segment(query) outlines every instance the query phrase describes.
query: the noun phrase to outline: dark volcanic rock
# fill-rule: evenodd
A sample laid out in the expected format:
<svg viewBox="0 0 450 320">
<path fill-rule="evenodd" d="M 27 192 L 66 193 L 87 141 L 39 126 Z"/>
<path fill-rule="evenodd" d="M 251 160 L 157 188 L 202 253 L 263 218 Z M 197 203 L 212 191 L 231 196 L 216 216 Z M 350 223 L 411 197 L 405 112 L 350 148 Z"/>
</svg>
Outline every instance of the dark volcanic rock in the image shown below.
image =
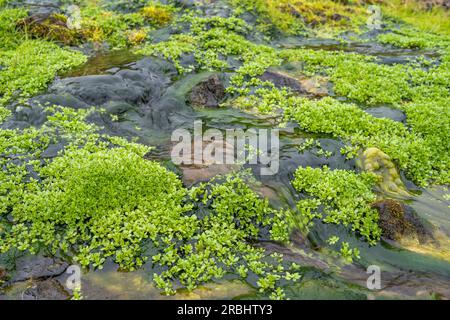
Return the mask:
<svg viewBox="0 0 450 320">
<path fill-rule="evenodd" d="M 23 300 L 66 300 L 71 296 L 58 281 L 54 279 L 48 279 L 46 280 L 33 282 L 31 287 L 24 291 L 22 297 Z"/>
<path fill-rule="evenodd" d="M 94 106 L 101 106 L 106 103 L 112 101 L 119 101 L 129 103 L 135 105 L 148 103 L 151 100 L 155 100 L 159 99 L 170 81 L 170 74 L 172 70 L 169 69 L 154 59 L 146 58 L 128 66 L 128 69 L 123 69 L 117 72 L 113 75 L 92 75 L 86 76 L 65 78 L 55 82 L 51 88 L 52 93 L 60 94 L 69 94 L 87 104 Z"/>
<path fill-rule="evenodd" d="M 395 109 L 394 109 L 387 107 L 382 106 L 380 107 L 375 107 L 366 109 L 365 111 L 373 116 L 377 118 L 385 118 L 400 122 L 405 122 L 406 118 L 406 116 L 402 111 Z"/>
<path fill-rule="evenodd" d="M 111 100 L 123 100 L 132 103 L 136 103 L 139 101 L 144 101 L 148 95 L 144 86 L 133 86 L 127 85 L 126 81 L 120 77 L 115 75 L 97 75 L 93 76 L 89 76 L 73 78 L 62 79 L 57 88 L 62 90 L 74 96 L 79 98 L 86 103 L 99 106 Z"/>
<path fill-rule="evenodd" d="M 198 107 L 217 108 L 225 96 L 225 88 L 223 84 L 217 75 L 213 75 L 207 79 L 202 81 L 193 88 L 189 95 L 189 102 L 193 105 Z"/>
<path fill-rule="evenodd" d="M 16 282 L 31 279 L 47 278 L 48 277 L 57 276 L 61 274 L 67 269 L 68 265 L 67 263 L 55 258 L 51 258 L 39 256 L 28 256 L 23 258 L 19 258 L 16 263 L 16 271 L 12 278 L 12 282 Z"/>
<path fill-rule="evenodd" d="M 378 210 L 380 219 L 379 220 L 379 225 L 385 238 L 393 240 L 399 240 L 404 237 L 417 237 L 420 242 L 424 242 L 432 238 L 431 232 L 427 229 L 411 208 L 397 201 L 388 199 L 388 200 L 379 201 L 373 204 L 372 207 Z"/>
</svg>

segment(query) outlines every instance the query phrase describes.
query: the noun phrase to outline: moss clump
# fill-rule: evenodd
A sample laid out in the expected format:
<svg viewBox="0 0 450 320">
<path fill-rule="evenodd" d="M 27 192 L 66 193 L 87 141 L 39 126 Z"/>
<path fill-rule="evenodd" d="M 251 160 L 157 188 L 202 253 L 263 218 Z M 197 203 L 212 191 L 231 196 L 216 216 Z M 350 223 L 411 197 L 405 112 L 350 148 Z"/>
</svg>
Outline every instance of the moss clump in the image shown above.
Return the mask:
<svg viewBox="0 0 450 320">
<path fill-rule="evenodd" d="M 151 5 L 144 7 L 141 11 L 141 15 L 148 21 L 149 21 L 153 24 L 159 26 L 164 26 L 170 23 L 173 19 L 171 10 L 169 10 L 167 6 L 157 5 Z"/>
<path fill-rule="evenodd" d="M 71 29 L 67 26 L 67 17 L 60 14 L 53 14 L 47 15 L 35 15 L 24 18 L 18 21 L 17 24 L 18 28 L 28 35 L 34 38 L 43 39 L 60 42 L 66 45 L 74 45 L 80 42 L 81 36 L 77 30 Z"/>
<path fill-rule="evenodd" d="M 140 44 L 144 42 L 147 38 L 148 34 L 147 35 L 147 30 L 143 29 L 135 29 L 137 30 L 133 30 L 128 33 L 128 41 L 131 45 L 135 46 Z"/>
<path fill-rule="evenodd" d="M 305 194 L 307 198 L 299 201 L 297 205 L 300 214 L 308 223 L 316 218 L 322 218 L 325 223 L 341 224 L 347 226 L 364 237 L 370 244 L 375 244 L 379 239 L 381 232 L 377 224 L 378 218 L 377 212 L 371 208 L 371 203 L 376 200 L 376 195 L 371 191 L 377 179 L 375 175 L 368 173 L 364 173 L 358 174 L 351 171 L 341 170 L 331 170 L 327 167 L 314 169 L 310 167 L 306 168 L 298 168 L 295 174 L 292 184 L 296 190 Z"/>
</svg>

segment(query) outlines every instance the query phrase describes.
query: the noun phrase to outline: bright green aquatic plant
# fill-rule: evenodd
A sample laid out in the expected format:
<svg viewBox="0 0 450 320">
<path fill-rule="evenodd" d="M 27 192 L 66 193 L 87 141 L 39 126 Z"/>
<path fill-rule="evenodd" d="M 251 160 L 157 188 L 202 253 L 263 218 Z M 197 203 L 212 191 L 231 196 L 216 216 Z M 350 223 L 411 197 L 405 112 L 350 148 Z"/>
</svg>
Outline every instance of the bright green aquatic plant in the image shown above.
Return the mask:
<svg viewBox="0 0 450 320">
<path fill-rule="evenodd" d="M 124 269 L 133 270 L 141 266 L 150 258 L 154 269 L 153 277 L 156 285 L 168 294 L 174 293 L 174 281 L 191 290 L 201 283 L 221 278 L 227 273 L 235 273 L 245 278 L 251 273 L 262 279 L 271 279 L 271 284 L 266 287 L 264 280 L 258 281 L 263 292 L 274 292 L 274 298 L 283 296 L 272 281 L 281 281 L 285 277 L 292 278 L 296 273 L 286 273 L 290 268 L 277 257 L 267 256 L 264 250 L 253 247 L 252 242 L 263 237 L 285 243 L 289 238 L 289 229 L 285 217 L 289 213 L 273 209 L 250 188 L 247 174 L 233 174 L 187 190 L 177 176 L 157 163 L 143 159 L 150 147 L 126 141 L 121 138 L 98 134 L 98 127 L 85 121 L 95 109 L 79 110 L 54 106 L 44 108 L 48 120 L 43 127 L 20 130 L 0 130 L 0 152 L 2 156 L 0 217 L 10 216 L 11 220 L 8 227 L 0 233 L 1 240 L 0 251 L 5 252 L 15 249 L 35 253 L 45 248 L 54 253 L 63 252 L 85 267 L 101 268 L 109 257 Z M 62 141 L 66 145 L 53 160 L 41 161 L 41 154 L 48 146 Z"/>
<path fill-rule="evenodd" d="M 392 32 L 381 34 L 377 37 L 378 41 L 384 44 L 389 44 L 393 45 L 397 47 L 406 48 L 417 48 L 422 49 L 426 48 L 431 49 L 436 49 L 444 47 L 448 47 L 450 43 L 448 36 L 421 31 L 413 28 L 404 26 L 398 30 L 393 30 Z"/>
<path fill-rule="evenodd" d="M 310 167 L 305 168 L 298 168 L 296 172 L 292 184 L 296 190 L 306 194 L 307 198 L 299 201 L 297 205 L 299 209 L 299 214 L 303 215 L 306 220 L 310 222 L 314 219 L 320 218 L 326 223 L 341 224 L 352 229 L 360 235 L 371 244 L 375 244 L 379 239 L 381 231 L 377 223 L 378 219 L 378 215 L 377 211 L 371 208 L 371 204 L 376 200 L 376 196 L 373 192 L 372 189 L 377 179 L 375 175 L 368 173 L 357 173 L 345 170 L 331 170 L 327 167 L 314 169 Z"/>
<path fill-rule="evenodd" d="M 201 69 L 212 70 L 225 70 L 229 67 L 226 57 L 233 57 L 241 61 L 243 65 L 238 71 L 237 75 L 233 77 L 233 84 L 241 87 L 244 83 L 244 76 L 254 77 L 263 73 L 269 66 L 279 64 L 281 61 L 277 56 L 276 50 L 270 47 L 262 45 L 257 45 L 252 42 L 247 40 L 242 34 L 248 31 L 249 27 L 243 20 L 235 18 L 223 18 L 219 17 L 203 18 L 190 15 L 183 15 L 179 21 L 190 25 L 189 33 L 172 35 L 168 41 L 147 45 L 137 50 L 138 54 L 161 56 L 172 61 L 180 73 L 193 71 L 194 66 L 182 66 L 179 59 L 184 55 L 193 55 L 197 63 Z"/>
<path fill-rule="evenodd" d="M 0 65 L 4 65 L 4 69 L 0 70 L 0 94 L 2 97 L 0 103 L 7 103 L 13 96 L 28 97 L 33 95 L 46 88 L 47 84 L 52 81 L 57 73 L 64 71 L 81 64 L 85 62 L 87 58 L 82 53 L 64 49 L 52 43 L 39 40 L 27 40 L 22 43 L 13 50 L 0 52 Z"/>
<path fill-rule="evenodd" d="M 418 183 L 423 184 L 440 176 L 441 172 L 439 163 L 430 162 L 429 157 L 435 152 L 425 144 L 421 138 L 413 134 L 401 123 L 383 118 L 376 118 L 368 114 L 353 104 L 339 102 L 331 98 L 325 98 L 317 101 L 301 98 L 293 100 L 293 104 L 285 109 L 286 117 L 297 121 L 304 130 L 315 133 L 327 133 L 337 137 L 346 139 L 353 145 L 358 145 L 362 147 L 377 147 L 385 152 L 393 159 L 397 161 L 401 169 L 405 171 L 409 177 Z"/>
<path fill-rule="evenodd" d="M 336 94 L 347 97 L 354 100 L 368 104 L 391 103 L 399 102 L 408 97 L 410 89 L 408 83 L 409 79 L 407 70 L 404 66 L 400 65 L 389 66 L 375 63 L 373 57 L 367 57 L 359 54 L 339 52 L 332 52 L 321 50 L 299 49 L 281 51 L 280 56 L 287 61 L 299 61 L 303 63 L 303 71 L 307 74 L 324 73 L 329 75 L 334 87 Z"/>
</svg>

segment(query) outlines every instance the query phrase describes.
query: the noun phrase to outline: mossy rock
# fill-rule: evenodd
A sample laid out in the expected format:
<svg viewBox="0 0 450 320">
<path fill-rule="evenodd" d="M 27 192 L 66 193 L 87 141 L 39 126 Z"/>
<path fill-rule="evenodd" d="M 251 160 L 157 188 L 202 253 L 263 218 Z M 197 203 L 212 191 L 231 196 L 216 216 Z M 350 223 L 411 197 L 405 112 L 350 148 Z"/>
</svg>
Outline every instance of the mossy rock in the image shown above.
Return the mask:
<svg viewBox="0 0 450 320">
<path fill-rule="evenodd" d="M 413 210 L 413 209 L 398 201 L 389 199 L 378 201 L 372 204 L 372 207 L 378 210 L 379 214 L 379 219 L 378 224 L 382 230 L 382 234 L 385 238 L 398 241 L 405 237 L 416 238 L 422 243 L 432 239 L 432 234 Z"/>
<path fill-rule="evenodd" d="M 76 29 L 70 29 L 67 24 L 67 17 L 61 14 L 54 14 L 35 14 L 22 19 L 17 22 L 17 27 L 21 30 L 34 38 L 50 40 L 60 42 L 67 45 L 74 45 L 79 43 L 82 37 Z"/>
</svg>

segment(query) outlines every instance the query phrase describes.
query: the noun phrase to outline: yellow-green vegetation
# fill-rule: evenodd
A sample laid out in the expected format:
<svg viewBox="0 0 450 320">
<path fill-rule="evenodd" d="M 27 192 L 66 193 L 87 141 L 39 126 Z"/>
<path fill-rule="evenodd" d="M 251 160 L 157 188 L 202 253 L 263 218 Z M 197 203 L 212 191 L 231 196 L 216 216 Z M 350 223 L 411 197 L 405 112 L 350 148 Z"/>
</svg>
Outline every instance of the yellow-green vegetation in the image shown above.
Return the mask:
<svg viewBox="0 0 450 320">
<path fill-rule="evenodd" d="M 383 15 L 392 18 L 403 21 L 417 28 L 422 31 L 450 35 L 450 13 L 444 8 L 439 6 L 435 6 L 429 9 L 425 8 L 422 1 L 414 0 L 391 0 L 389 1 L 383 1 L 382 4 Z"/>
<path fill-rule="evenodd" d="M 314 101 L 314 100 L 300 99 L 291 100 L 292 105 L 285 109 L 287 118 L 296 120 L 304 130 L 316 133 L 327 133 L 347 140 L 353 145 L 365 148 L 370 147 L 376 147 L 382 150 L 398 163 L 401 169 L 407 173 L 408 177 L 420 184 L 426 184 L 427 182 L 448 183 L 448 153 L 442 154 L 438 151 L 449 147 L 444 145 L 437 150 L 433 149 L 429 140 L 411 132 L 401 123 L 383 118 L 376 118 L 366 113 L 354 104 L 343 103 L 330 98 Z M 441 133 L 442 136 L 449 133 Z"/>
<path fill-rule="evenodd" d="M 98 5 L 90 5 L 81 8 L 81 15 L 82 19 L 81 24 L 81 31 L 85 40 L 92 42 L 107 42 L 114 47 L 124 47 L 127 45 L 128 35 L 133 29 L 141 29 L 144 25 L 144 17 L 138 13 L 134 13 L 122 14 L 107 10 Z"/>
<path fill-rule="evenodd" d="M 148 32 L 154 28 L 162 27 L 168 24 L 173 18 L 173 8 L 167 5 L 163 5 L 158 3 L 152 4 L 134 12 L 126 13 L 121 13 L 107 9 L 102 1 L 89 2 L 81 7 L 81 33 L 86 40 L 97 43 L 106 42 L 114 48 L 119 48 L 142 43 L 146 40 Z"/>
<path fill-rule="evenodd" d="M 345 96 L 351 99 L 368 104 L 391 103 L 400 102 L 409 95 L 409 78 L 406 67 L 402 65 L 389 66 L 376 63 L 373 58 L 351 53 L 320 51 L 307 49 L 294 49 L 281 52 L 281 56 L 287 61 L 298 61 L 303 63 L 306 72 L 310 74 L 319 73 L 330 74 L 330 79 L 334 85 L 334 90 L 338 95 Z"/>
<path fill-rule="evenodd" d="M 24 35 L 20 34 L 16 28 L 16 23 L 27 15 L 26 10 L 20 9 L 4 9 L 0 8 L 0 50 L 5 50 L 13 48 L 19 44 L 23 39 Z"/>
<path fill-rule="evenodd" d="M 80 42 L 80 35 L 76 29 L 72 29 L 67 26 L 67 17 L 61 14 L 52 14 L 45 17 L 31 16 L 21 19 L 17 22 L 17 27 L 19 28 L 30 37 L 55 41 L 68 45 L 76 44 Z"/>
<path fill-rule="evenodd" d="M 128 33 L 127 39 L 130 44 L 134 46 L 138 45 L 144 42 L 147 38 L 147 31 L 144 27 L 144 29 L 138 29 L 130 31 Z"/>
<path fill-rule="evenodd" d="M 169 10 L 167 6 L 163 6 L 159 4 L 153 4 L 155 5 L 151 5 L 144 7 L 141 11 L 141 13 L 144 17 L 147 20 L 158 26 L 163 26 L 169 24 L 173 18 L 172 15 L 171 10 Z"/>
<path fill-rule="evenodd" d="M 67 45 L 78 45 L 84 42 L 102 43 L 107 42 L 112 48 L 121 48 L 142 43 L 147 39 L 149 31 L 155 28 L 162 27 L 171 22 L 173 18 L 173 7 L 157 3 L 143 8 L 134 12 L 124 13 L 109 10 L 104 1 L 83 1 L 80 5 L 79 17 L 75 17 L 78 28 L 69 25 L 69 17 L 63 14 L 37 15 L 27 16 L 26 11 L 22 9 L 4 9 L 1 14 L 2 20 L 0 29 L 8 28 L 10 35 L 1 41 L 16 41 L 11 32 L 15 29 L 20 29 L 23 36 L 60 42 Z"/>
<path fill-rule="evenodd" d="M 13 98 L 28 97 L 37 93 L 46 88 L 47 84 L 52 81 L 57 73 L 67 70 L 86 61 L 86 57 L 79 52 L 74 51 L 62 48 L 52 42 L 41 40 L 33 40 L 27 39 L 27 35 L 19 31 L 16 27 L 18 23 L 24 19 L 26 15 L 26 11 L 21 9 L 12 9 L 6 8 L 0 10 L 0 66 L 3 66 L 0 70 L 0 123 L 9 115 L 9 111 L 3 107 Z"/>
<path fill-rule="evenodd" d="M 347 30 L 359 31 L 360 27 L 366 23 L 368 16 L 367 9 L 357 1 L 353 2 L 351 1 L 311 0 L 306 1 L 302 0 L 232 0 L 228 1 L 236 8 L 236 16 L 246 12 L 254 12 L 258 15 L 259 21 L 259 29 L 264 32 L 273 31 L 274 28 L 288 34 L 298 34 L 303 32 L 308 28 L 317 29 L 334 34 Z"/>
<path fill-rule="evenodd" d="M 213 70 L 222 70 L 228 67 L 225 57 L 231 55 L 246 59 L 253 53 L 253 57 L 257 57 L 260 50 L 264 46 L 259 46 L 245 39 L 242 34 L 248 31 L 248 26 L 242 19 L 232 18 L 227 19 L 219 17 L 205 18 L 199 18 L 189 14 L 182 17 L 180 21 L 190 24 L 190 32 L 183 34 L 176 34 L 171 36 L 169 40 L 155 44 L 150 44 L 136 51 L 141 54 L 161 56 L 172 61 L 180 73 L 193 71 L 193 66 L 182 66 L 179 61 L 183 54 L 193 54 L 197 62 L 202 69 Z M 259 65 L 261 70 L 269 66 Z M 272 48 L 264 47 L 270 50 L 274 51 Z"/>
<path fill-rule="evenodd" d="M 292 184 L 300 195 L 296 212 L 273 208 L 254 191 L 254 181 L 248 173 L 233 173 L 190 188 L 184 187 L 178 176 L 159 164 L 144 157 L 151 148 L 122 138 L 98 133 L 103 129 L 86 120 L 101 110 L 77 110 L 56 106 L 40 106 L 47 120 L 40 128 L 0 129 L 0 252 L 18 251 L 36 253 L 44 250 L 63 255 L 87 268 L 100 268 L 110 259 L 126 270 L 133 270 L 147 264 L 151 268 L 155 285 L 169 295 L 181 287 L 193 290 L 200 284 L 232 274 L 248 281 L 276 300 L 285 296 L 280 284 L 300 279 L 297 265 L 290 265 L 278 254 L 269 255 L 252 243 L 262 240 L 284 243 L 289 240 L 290 226 L 308 227 L 315 219 L 349 228 L 372 246 L 380 239 L 379 214 L 371 206 L 377 197 L 376 192 L 409 195 L 400 178 L 401 173 L 420 186 L 450 183 L 450 114 L 449 103 L 450 56 L 448 35 L 440 8 L 427 14 L 439 16 L 439 26 L 433 29 L 423 21 L 427 15 L 420 13 L 418 22 L 405 20 L 394 30 L 385 30 L 371 40 L 403 48 L 422 49 L 436 53 L 400 64 L 385 64 L 379 58 L 349 52 L 302 48 L 284 49 L 270 45 L 268 35 L 325 34 L 335 35 L 345 31 L 363 31 L 368 15 L 367 4 L 377 1 L 285 0 L 228 1 L 235 9 L 232 17 L 200 16 L 202 11 L 180 9 L 154 1 L 129 2 L 125 10 L 116 10 L 109 1 L 80 1 L 80 28 L 70 29 L 66 15 L 54 14 L 38 21 L 21 9 L 11 9 L 0 0 L 0 123 L 10 114 L 5 105 L 15 100 L 21 109 L 27 98 L 44 90 L 57 74 L 86 61 L 85 55 L 61 45 L 108 44 L 113 49 L 135 46 L 133 52 L 165 58 L 173 63 L 180 75 L 206 70 L 229 74 L 227 105 L 271 116 L 275 123 L 295 122 L 304 133 L 340 140 L 345 144 L 341 152 L 350 156 L 359 155 L 363 172 L 306 167 L 296 170 Z M 284 68 L 291 81 L 316 77 L 329 81 L 331 97 L 313 98 L 260 79 L 269 67 Z M 405 123 L 373 116 L 363 109 L 381 105 L 402 111 L 406 116 Z M 359 251 L 332 235 L 327 241 L 348 261 L 359 257 Z M 154 38 L 167 39 L 152 44 L 148 31 L 168 26 Z M 61 150 L 53 159 L 42 157 L 47 148 L 57 146 Z M 334 152 L 326 151 L 316 141 L 316 156 L 330 158 Z M 297 149 L 303 151 L 315 145 L 310 138 Z M 256 25 L 243 21 L 251 21 L 248 11 L 258 16 Z M 392 14 L 402 18 L 400 9 L 395 2 Z"/>
<path fill-rule="evenodd" d="M 433 34 L 431 33 L 419 31 L 415 29 L 408 27 L 404 27 L 398 30 L 395 30 L 392 32 L 382 34 L 377 37 L 378 41 L 384 44 L 390 44 L 397 47 L 404 48 L 417 48 L 422 49 L 426 48 L 431 49 L 436 48 L 434 49 L 444 48 L 449 46 L 450 42 L 449 38 L 446 36 Z"/>
<path fill-rule="evenodd" d="M 8 101 L 15 95 L 22 97 L 28 97 L 46 88 L 47 84 L 54 78 L 57 73 L 78 65 L 86 61 L 86 57 L 81 53 L 64 49 L 52 43 L 39 40 L 26 40 L 13 50 L 0 52 L 0 64 L 6 67 L 0 71 L 0 95 L 2 95 L 0 103 L 4 103 Z"/>
</svg>

